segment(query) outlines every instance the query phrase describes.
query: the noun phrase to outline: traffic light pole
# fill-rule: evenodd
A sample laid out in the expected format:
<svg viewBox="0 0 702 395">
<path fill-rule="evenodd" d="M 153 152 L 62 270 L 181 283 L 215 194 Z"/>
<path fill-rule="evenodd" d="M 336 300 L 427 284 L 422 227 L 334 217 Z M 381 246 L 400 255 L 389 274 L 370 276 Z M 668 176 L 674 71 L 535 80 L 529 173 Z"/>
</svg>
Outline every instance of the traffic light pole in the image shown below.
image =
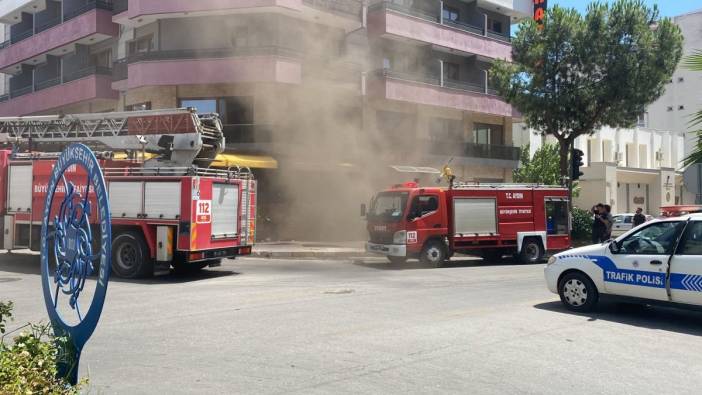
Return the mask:
<svg viewBox="0 0 702 395">
<path fill-rule="evenodd" d="M 574 160 L 574 156 L 572 155 L 574 147 L 574 140 L 571 140 L 568 151 L 571 157 L 569 161 L 570 166 L 569 167 L 569 174 L 567 179 L 568 197 L 568 210 L 569 214 L 572 213 L 573 205 L 573 168 L 572 161 Z"/>
</svg>

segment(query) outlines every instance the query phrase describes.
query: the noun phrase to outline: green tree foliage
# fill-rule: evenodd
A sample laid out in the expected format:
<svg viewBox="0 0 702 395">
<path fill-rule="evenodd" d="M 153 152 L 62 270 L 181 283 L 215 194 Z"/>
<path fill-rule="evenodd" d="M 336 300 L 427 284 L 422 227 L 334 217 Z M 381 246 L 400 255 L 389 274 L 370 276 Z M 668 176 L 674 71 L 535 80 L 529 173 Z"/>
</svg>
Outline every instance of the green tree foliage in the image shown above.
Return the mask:
<svg viewBox="0 0 702 395">
<path fill-rule="evenodd" d="M 553 135 L 559 142 L 559 166 L 561 175 L 568 175 L 568 150 L 575 137 L 592 133 L 601 126 L 626 127 L 634 125 L 638 115 L 644 112 L 645 107 L 661 95 L 682 55 L 682 36 L 678 27 L 668 18 L 660 18 L 657 7 L 649 8 L 640 0 L 618 0 L 610 4 L 596 2 L 589 4 L 586 15 L 581 15 L 574 9 L 567 9 L 556 6 L 548 10 L 541 30 L 532 19 L 522 22 L 512 46 L 513 62 L 497 61 L 490 72 L 495 89 L 523 114 L 528 126 L 546 135 Z"/>
<path fill-rule="evenodd" d="M 575 207 L 571 210 L 572 218 L 572 235 L 573 239 L 578 240 L 590 240 L 593 220 L 592 212 Z"/>
<path fill-rule="evenodd" d="M 59 353 L 60 343 L 68 340 L 64 338 L 56 338 L 50 334 L 50 325 L 27 325 L 25 330 L 13 339 L 11 343 L 6 344 L 4 337 L 0 345 L 0 394 L 36 394 L 69 395 L 78 394 L 81 386 L 86 382 L 81 382 L 79 386 L 72 387 L 65 381 L 57 376 L 57 362 L 61 357 Z M 4 330 L 6 322 L 11 316 L 12 303 L 6 303 L 0 302 L 0 327 Z"/>
<path fill-rule="evenodd" d="M 520 159 L 520 164 L 519 168 L 513 171 L 513 181 L 521 183 L 537 183 L 549 185 L 560 185 L 559 158 L 559 150 L 557 144 L 545 144 L 536 151 L 533 157 L 530 156 L 530 147 L 528 144 L 522 148 Z"/>
<path fill-rule="evenodd" d="M 696 163 L 702 163 L 702 109 L 700 109 L 692 118 L 689 123 L 691 128 L 700 128 L 692 132 L 698 135 L 698 139 L 697 144 L 690 156 L 685 159 L 684 164 L 685 165 Z M 698 51 L 687 57 L 684 62 L 685 67 L 689 68 L 690 70 L 702 72 L 702 51 Z"/>
</svg>

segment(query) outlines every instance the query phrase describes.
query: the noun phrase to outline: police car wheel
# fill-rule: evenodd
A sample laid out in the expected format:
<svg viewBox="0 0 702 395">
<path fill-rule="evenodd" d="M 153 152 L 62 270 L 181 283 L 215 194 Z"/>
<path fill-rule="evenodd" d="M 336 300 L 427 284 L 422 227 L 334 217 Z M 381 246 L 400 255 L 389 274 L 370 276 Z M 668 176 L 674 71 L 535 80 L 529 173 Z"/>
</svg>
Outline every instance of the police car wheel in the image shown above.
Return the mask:
<svg viewBox="0 0 702 395">
<path fill-rule="evenodd" d="M 530 264 L 539 263 L 543 258 L 543 250 L 541 246 L 540 242 L 533 238 L 529 238 L 524 240 L 521 251 L 519 255 L 519 259 L 521 263 L 526 264 Z"/>
<path fill-rule="evenodd" d="M 420 260 L 424 265 L 428 265 L 434 267 L 441 267 L 447 259 L 447 254 L 445 245 L 441 242 L 437 241 L 429 241 L 424 247 L 420 255 Z"/>
<path fill-rule="evenodd" d="M 559 283 L 558 290 L 560 298 L 565 307 L 572 311 L 585 312 L 592 310 L 596 304 L 598 299 L 598 292 L 593 282 L 584 274 L 577 272 L 571 272 L 563 276 Z"/>
</svg>

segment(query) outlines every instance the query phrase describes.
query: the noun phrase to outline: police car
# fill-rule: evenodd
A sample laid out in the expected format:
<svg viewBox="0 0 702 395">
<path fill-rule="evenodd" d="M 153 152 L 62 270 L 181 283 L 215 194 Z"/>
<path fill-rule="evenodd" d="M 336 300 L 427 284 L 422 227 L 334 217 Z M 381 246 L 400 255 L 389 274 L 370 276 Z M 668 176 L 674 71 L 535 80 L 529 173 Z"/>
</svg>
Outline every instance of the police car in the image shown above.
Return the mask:
<svg viewBox="0 0 702 395">
<path fill-rule="evenodd" d="M 615 297 L 629 301 L 651 304 L 671 304 L 683 307 L 702 306 L 702 214 L 693 214 L 687 216 L 654 220 L 643 224 L 608 242 L 573 249 L 551 256 L 545 269 L 545 278 L 550 291 L 559 295 L 561 300 L 568 309 L 582 312 L 591 310 L 601 297 Z"/>
</svg>

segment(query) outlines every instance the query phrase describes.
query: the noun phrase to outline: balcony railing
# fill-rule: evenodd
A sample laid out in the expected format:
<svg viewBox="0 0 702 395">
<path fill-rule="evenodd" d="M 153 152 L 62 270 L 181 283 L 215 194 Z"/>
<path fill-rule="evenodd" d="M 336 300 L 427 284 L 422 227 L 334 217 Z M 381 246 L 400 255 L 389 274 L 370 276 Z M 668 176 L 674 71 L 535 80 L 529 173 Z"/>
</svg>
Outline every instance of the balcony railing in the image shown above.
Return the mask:
<svg viewBox="0 0 702 395">
<path fill-rule="evenodd" d="M 36 34 L 49 29 L 61 23 L 61 17 L 59 14 L 58 16 L 50 20 L 45 21 L 41 24 L 37 24 L 34 29 L 34 34 Z"/>
<path fill-rule="evenodd" d="M 373 4 L 369 7 L 369 11 L 384 9 L 394 11 L 418 18 L 478 35 L 491 38 L 502 41 L 510 42 L 511 40 L 509 36 L 491 30 L 484 27 L 476 26 L 463 21 L 444 19 L 441 16 L 441 11 L 438 1 L 436 9 L 437 13 L 430 13 L 424 10 L 419 9 L 415 7 L 410 7 L 388 1 L 384 1 Z"/>
<path fill-rule="evenodd" d="M 448 78 L 443 78 L 439 75 L 428 74 L 406 73 L 397 72 L 389 69 L 377 70 L 376 75 L 382 78 L 389 78 L 427 84 L 445 88 L 463 90 L 478 93 L 494 95 L 498 95 L 496 91 L 487 86 L 485 82 L 482 83 L 477 83 L 466 81 L 456 80 Z M 483 77 L 483 81 L 485 81 L 484 76 Z"/>
<path fill-rule="evenodd" d="M 224 58 L 242 56 L 262 56 L 260 55 L 291 57 L 296 58 L 301 57 L 301 52 L 288 48 L 273 46 L 263 46 L 261 47 L 248 47 L 215 49 L 189 49 L 143 52 L 129 55 L 127 59 L 127 63 L 132 63 L 144 61 L 172 60 L 185 59 L 216 58 Z"/>
<path fill-rule="evenodd" d="M 112 5 L 113 3 L 113 12 L 114 14 L 118 14 L 128 10 L 128 0 L 113 0 Z"/>
<path fill-rule="evenodd" d="M 7 41 L 0 42 L 0 50 L 5 48 L 8 47 L 11 43 L 11 41 L 9 40 L 5 40 Z"/>
<path fill-rule="evenodd" d="M 361 15 L 362 5 L 361 1 L 355 0 L 303 0 L 303 4 L 316 9 L 355 16 L 360 18 Z"/>
<path fill-rule="evenodd" d="M 0 102 L 4 102 L 9 100 L 10 98 L 10 94 L 2 94 L 4 95 L 0 95 Z"/>
<path fill-rule="evenodd" d="M 437 155 L 457 155 L 466 157 L 488 159 L 493 159 L 513 161 L 519 161 L 521 149 L 518 147 L 499 145 L 470 143 L 469 142 L 459 143 L 447 141 L 430 141 L 430 153 Z"/>
<path fill-rule="evenodd" d="M 124 80 L 128 78 L 128 66 L 127 57 L 122 59 L 116 60 L 113 64 L 112 73 L 113 81 L 119 81 Z"/>
<path fill-rule="evenodd" d="M 33 28 L 23 32 L 15 34 L 11 34 L 10 40 L 11 44 L 14 44 L 30 37 L 34 34 L 34 32 Z"/>
<path fill-rule="evenodd" d="M 69 12 L 64 13 L 63 21 L 64 22 L 95 9 L 101 9 L 105 10 L 112 11 L 113 7 L 112 3 L 105 1 L 90 1 L 90 2 Z"/>
<path fill-rule="evenodd" d="M 70 73 L 66 73 L 62 76 L 58 76 L 40 81 L 38 81 L 31 85 L 17 89 L 11 91 L 9 97 L 13 98 L 31 93 L 45 89 L 82 78 L 91 75 L 99 74 L 100 75 L 107 75 L 111 74 L 111 69 L 103 67 L 94 66 L 90 66 Z"/>
</svg>

